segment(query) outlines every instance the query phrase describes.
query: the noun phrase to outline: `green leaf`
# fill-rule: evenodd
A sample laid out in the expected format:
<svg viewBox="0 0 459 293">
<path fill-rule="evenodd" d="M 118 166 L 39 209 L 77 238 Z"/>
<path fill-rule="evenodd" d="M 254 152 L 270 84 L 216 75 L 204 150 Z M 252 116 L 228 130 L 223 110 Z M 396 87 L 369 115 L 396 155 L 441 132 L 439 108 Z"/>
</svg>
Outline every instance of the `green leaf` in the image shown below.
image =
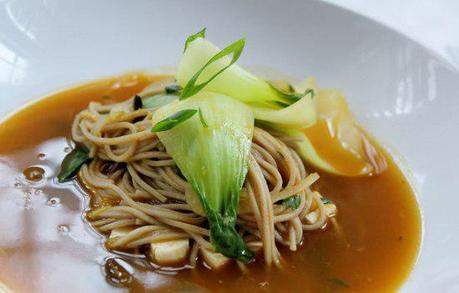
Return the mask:
<svg viewBox="0 0 459 293">
<path fill-rule="evenodd" d="M 201 123 L 204 126 L 202 127 L 208 128 L 208 126 L 206 122 L 202 113 L 201 107 L 200 109 L 199 107 L 198 112 Z"/>
<path fill-rule="evenodd" d="M 264 114 L 273 123 L 269 124 L 264 121 L 260 121 L 266 126 L 284 136 L 288 136 L 292 138 L 289 143 L 295 150 L 302 159 L 317 168 L 336 175 L 354 177 L 372 174 L 378 169 L 380 173 L 387 167 L 384 155 L 379 151 L 374 152 L 370 159 L 365 153 L 365 146 L 370 141 L 366 133 L 361 128 L 355 118 L 350 111 L 346 99 L 340 91 L 331 89 L 316 89 L 314 92 L 309 90 L 309 95 L 302 99 L 309 98 L 308 103 L 314 105 L 314 116 L 317 120 L 313 129 L 309 130 L 305 127 L 298 128 L 294 127 L 285 127 L 287 119 L 291 119 L 294 117 L 308 117 L 313 118 L 312 114 L 307 116 L 289 115 L 281 112 L 298 104 L 301 100 L 288 107 L 277 111 L 275 116 L 269 113 L 268 110 Z M 321 136 L 334 138 L 329 141 L 337 144 L 332 147 L 340 152 L 347 153 L 352 156 L 353 163 L 347 165 L 339 164 L 336 160 L 332 160 L 324 154 L 328 153 L 321 150 L 323 146 L 317 145 L 314 138 Z M 255 113 L 256 118 L 262 120 L 259 114 Z M 300 109 L 291 109 L 297 111 L 306 107 L 300 107 Z M 314 100 L 312 100 L 312 93 L 314 93 Z"/>
<path fill-rule="evenodd" d="M 67 181 L 73 178 L 78 172 L 81 166 L 85 163 L 91 160 L 86 149 L 79 148 L 75 148 L 68 154 L 65 157 L 61 164 L 61 169 L 57 177 L 60 183 Z"/>
<path fill-rule="evenodd" d="M 194 75 L 188 82 L 182 90 L 181 99 L 185 99 L 194 95 L 201 90 L 208 84 L 238 60 L 242 52 L 245 45 L 245 38 L 242 38 L 222 50 L 211 58 L 202 68 L 197 71 Z M 217 72 L 205 81 L 201 83 L 197 84 L 198 79 L 203 71 L 210 65 L 215 62 L 229 55 L 232 54 L 233 56 L 229 64 L 222 68 Z"/>
<path fill-rule="evenodd" d="M 294 195 L 292 196 L 287 198 L 282 201 L 282 205 L 283 205 L 287 208 L 293 209 L 293 210 L 297 209 L 300 205 L 301 204 L 301 200 L 300 196 L 296 195 Z"/>
<path fill-rule="evenodd" d="M 184 53 L 177 69 L 176 77 L 177 83 L 184 87 L 199 73 L 198 82 L 214 79 L 206 85 L 206 90 L 223 94 L 234 98 L 246 103 L 267 107 L 278 106 L 275 102 L 278 101 L 288 105 L 300 99 L 306 93 L 292 93 L 288 85 L 282 90 L 248 71 L 237 64 L 228 67 L 232 60 L 229 56 L 224 56 L 210 64 L 209 61 L 223 51 L 206 39 L 199 38 L 189 43 L 189 47 Z M 280 85 L 280 82 L 271 82 L 274 84 Z M 216 73 L 220 76 L 215 78 Z"/>
<path fill-rule="evenodd" d="M 285 108 L 289 106 L 289 104 L 284 102 L 278 101 L 274 101 L 273 103 L 278 106 L 282 108 Z"/>
<path fill-rule="evenodd" d="M 199 38 L 189 43 L 189 47 L 183 55 L 178 67 L 176 77 L 177 83 L 184 87 L 181 95 L 182 99 L 191 96 L 205 87 L 206 91 L 216 92 L 234 98 L 250 105 L 255 110 L 255 119 L 272 122 L 286 127 L 297 128 L 308 127 L 316 122 L 316 108 L 312 98 L 314 93 L 311 89 L 301 93 L 295 93 L 289 84 L 284 82 L 278 82 L 271 84 L 249 72 L 238 65 L 235 60 L 241 53 L 243 46 L 242 42 L 233 44 L 223 50 L 221 50 L 206 39 Z M 235 50 L 233 57 L 229 56 L 231 50 Z M 278 88 L 282 85 L 282 89 Z"/>
<path fill-rule="evenodd" d="M 321 200 L 323 203 L 324 204 L 330 204 L 331 202 L 329 199 L 323 196 L 321 196 Z"/>
<path fill-rule="evenodd" d="M 155 109 L 159 108 L 176 100 L 178 100 L 178 96 L 174 95 L 169 95 L 159 94 L 144 99 L 143 102 L 143 108 L 148 109 Z"/>
<path fill-rule="evenodd" d="M 312 99 L 314 96 L 314 90 L 312 89 L 308 89 L 303 93 L 299 93 L 292 91 L 285 91 L 278 88 L 274 85 L 272 83 L 268 83 L 274 91 L 284 100 L 288 101 L 290 104 L 295 102 L 307 95 L 311 94 Z"/>
<path fill-rule="evenodd" d="M 305 96 L 286 107 L 278 109 L 268 108 L 269 107 L 252 106 L 254 113 L 254 115 L 257 120 L 269 122 L 275 124 L 279 127 L 288 128 L 304 128 L 313 125 L 316 121 L 316 111 L 314 103 L 312 99 L 313 93 L 312 91 L 307 91 Z"/>
<path fill-rule="evenodd" d="M 196 114 L 197 110 L 193 109 L 184 109 L 186 110 L 181 110 L 175 113 L 161 121 L 157 122 L 151 130 L 153 132 L 160 132 L 172 129 L 173 128 L 187 120 Z"/>
<path fill-rule="evenodd" d="M 173 85 L 169 85 L 165 87 L 165 90 L 166 94 L 178 94 L 181 90 L 182 89 L 180 85 L 176 84 L 171 84 Z"/>
<path fill-rule="evenodd" d="M 186 51 L 190 43 L 199 38 L 205 38 L 205 36 L 206 28 L 203 28 L 202 30 L 195 34 L 188 37 L 185 43 L 184 52 Z"/>
<path fill-rule="evenodd" d="M 197 114 L 175 128 L 157 134 L 161 142 L 197 195 L 208 220 L 210 231 L 210 240 L 215 250 L 229 257 L 238 259 L 247 263 L 253 256 L 236 230 L 236 221 L 238 212 L 239 198 L 248 170 L 248 158 L 251 146 L 254 124 L 253 114 L 249 107 L 239 101 L 223 95 L 209 92 L 201 92 L 190 98 L 177 102 L 169 104 L 157 110 L 153 115 L 153 120 L 159 120 L 183 109 L 199 109 L 208 127 L 204 128 L 201 120 Z"/>
</svg>

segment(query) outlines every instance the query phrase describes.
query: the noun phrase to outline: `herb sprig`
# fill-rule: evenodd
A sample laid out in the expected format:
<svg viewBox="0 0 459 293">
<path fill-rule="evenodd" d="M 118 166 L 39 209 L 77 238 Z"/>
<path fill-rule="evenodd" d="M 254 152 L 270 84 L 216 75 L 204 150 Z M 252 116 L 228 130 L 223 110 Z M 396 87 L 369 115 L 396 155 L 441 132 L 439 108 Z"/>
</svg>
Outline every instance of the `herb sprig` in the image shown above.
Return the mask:
<svg viewBox="0 0 459 293">
<path fill-rule="evenodd" d="M 153 132 L 160 132 L 172 129 L 173 128 L 194 116 L 198 111 L 194 109 L 185 109 L 179 111 L 164 119 L 155 124 L 155 126 L 150 130 Z"/>
<path fill-rule="evenodd" d="M 181 94 L 181 99 L 185 99 L 190 97 L 194 95 L 205 87 L 209 83 L 238 60 L 244 48 L 245 44 L 245 38 L 242 38 L 228 46 L 212 57 L 201 69 L 197 71 L 184 87 Z M 231 54 L 233 55 L 231 60 L 228 65 L 227 65 L 221 69 L 207 80 L 197 85 L 197 81 L 201 74 L 208 66 L 217 61 Z M 189 43 L 189 39 L 193 37 L 192 35 L 187 41 L 187 45 Z"/>
</svg>

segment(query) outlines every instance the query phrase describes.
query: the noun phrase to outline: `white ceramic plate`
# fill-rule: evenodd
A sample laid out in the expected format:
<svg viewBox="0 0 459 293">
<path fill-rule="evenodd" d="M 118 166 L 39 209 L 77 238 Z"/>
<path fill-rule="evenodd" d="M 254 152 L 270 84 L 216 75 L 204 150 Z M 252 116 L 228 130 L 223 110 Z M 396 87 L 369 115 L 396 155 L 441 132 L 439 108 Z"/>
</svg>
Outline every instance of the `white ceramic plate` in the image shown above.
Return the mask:
<svg viewBox="0 0 459 293">
<path fill-rule="evenodd" d="M 185 37 L 205 26 L 213 41 L 222 45 L 241 36 L 246 36 L 248 41 L 241 62 L 246 65 L 266 65 L 297 77 L 315 75 L 320 85 L 342 88 L 349 99 L 353 110 L 364 125 L 392 150 L 397 150 L 397 156 L 412 175 L 423 215 L 424 235 L 422 247 L 416 267 L 403 288 L 405 292 L 459 291 L 459 158 L 459 98 L 458 94 L 459 72 L 451 66 L 411 40 L 368 19 L 333 6 L 319 2 L 291 1 L 287 4 L 272 0 L 194 1 L 72 1 L 25 1 L 0 1 L 0 116 L 8 113 L 34 98 L 78 82 L 137 69 L 154 68 L 176 64 L 180 55 L 182 42 Z"/>
</svg>

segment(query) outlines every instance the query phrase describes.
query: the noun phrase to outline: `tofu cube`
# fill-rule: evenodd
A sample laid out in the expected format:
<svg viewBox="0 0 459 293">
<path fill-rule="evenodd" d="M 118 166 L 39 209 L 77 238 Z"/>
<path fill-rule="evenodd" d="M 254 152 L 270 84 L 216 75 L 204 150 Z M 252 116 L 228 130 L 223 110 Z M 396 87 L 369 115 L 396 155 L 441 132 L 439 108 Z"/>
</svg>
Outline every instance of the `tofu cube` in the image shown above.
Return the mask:
<svg viewBox="0 0 459 293">
<path fill-rule="evenodd" d="M 154 262 L 160 265 L 170 265 L 177 264 L 184 261 L 188 255 L 189 247 L 189 239 L 181 239 L 179 240 L 165 241 L 161 242 L 151 243 L 150 246 L 150 256 Z"/>
<path fill-rule="evenodd" d="M 220 253 L 214 252 L 207 249 L 201 248 L 200 251 L 203 258 L 206 264 L 212 268 L 213 270 L 217 270 L 222 268 L 226 265 L 232 260 Z"/>
<path fill-rule="evenodd" d="M 305 217 L 306 221 L 309 223 L 307 224 L 312 224 L 316 222 L 318 220 L 319 216 L 319 212 L 317 209 L 313 211 L 308 213 Z"/>
</svg>

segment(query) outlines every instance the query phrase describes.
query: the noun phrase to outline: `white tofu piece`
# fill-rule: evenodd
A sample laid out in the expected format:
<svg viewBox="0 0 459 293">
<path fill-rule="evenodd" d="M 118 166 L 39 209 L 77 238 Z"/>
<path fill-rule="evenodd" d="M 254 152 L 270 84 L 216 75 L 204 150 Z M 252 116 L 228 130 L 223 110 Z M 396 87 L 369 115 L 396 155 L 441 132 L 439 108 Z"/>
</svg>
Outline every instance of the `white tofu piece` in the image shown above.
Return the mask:
<svg viewBox="0 0 459 293">
<path fill-rule="evenodd" d="M 226 265 L 231 261 L 231 259 L 223 255 L 223 254 L 211 251 L 210 250 L 201 248 L 200 250 L 203 258 L 206 264 L 212 268 L 213 270 L 217 270 L 222 268 Z"/>
<path fill-rule="evenodd" d="M 117 228 L 112 230 L 111 233 L 109 237 L 111 239 L 118 237 L 124 236 L 132 230 L 132 228 L 130 227 L 120 227 L 122 228 Z"/>
<path fill-rule="evenodd" d="M 150 246 L 150 256 L 157 264 L 162 265 L 169 265 L 179 263 L 185 260 L 188 254 L 189 248 L 189 239 L 181 239 L 179 240 L 165 241 L 161 242 L 151 243 Z"/>
<path fill-rule="evenodd" d="M 262 245 L 250 245 L 250 243 L 248 243 L 248 246 L 250 250 L 256 254 L 258 254 L 262 249 Z"/>
<path fill-rule="evenodd" d="M 319 216 L 319 212 L 317 209 L 309 213 L 305 216 L 306 221 L 307 219 L 308 224 L 312 224 L 316 222 L 318 220 Z"/>
</svg>

